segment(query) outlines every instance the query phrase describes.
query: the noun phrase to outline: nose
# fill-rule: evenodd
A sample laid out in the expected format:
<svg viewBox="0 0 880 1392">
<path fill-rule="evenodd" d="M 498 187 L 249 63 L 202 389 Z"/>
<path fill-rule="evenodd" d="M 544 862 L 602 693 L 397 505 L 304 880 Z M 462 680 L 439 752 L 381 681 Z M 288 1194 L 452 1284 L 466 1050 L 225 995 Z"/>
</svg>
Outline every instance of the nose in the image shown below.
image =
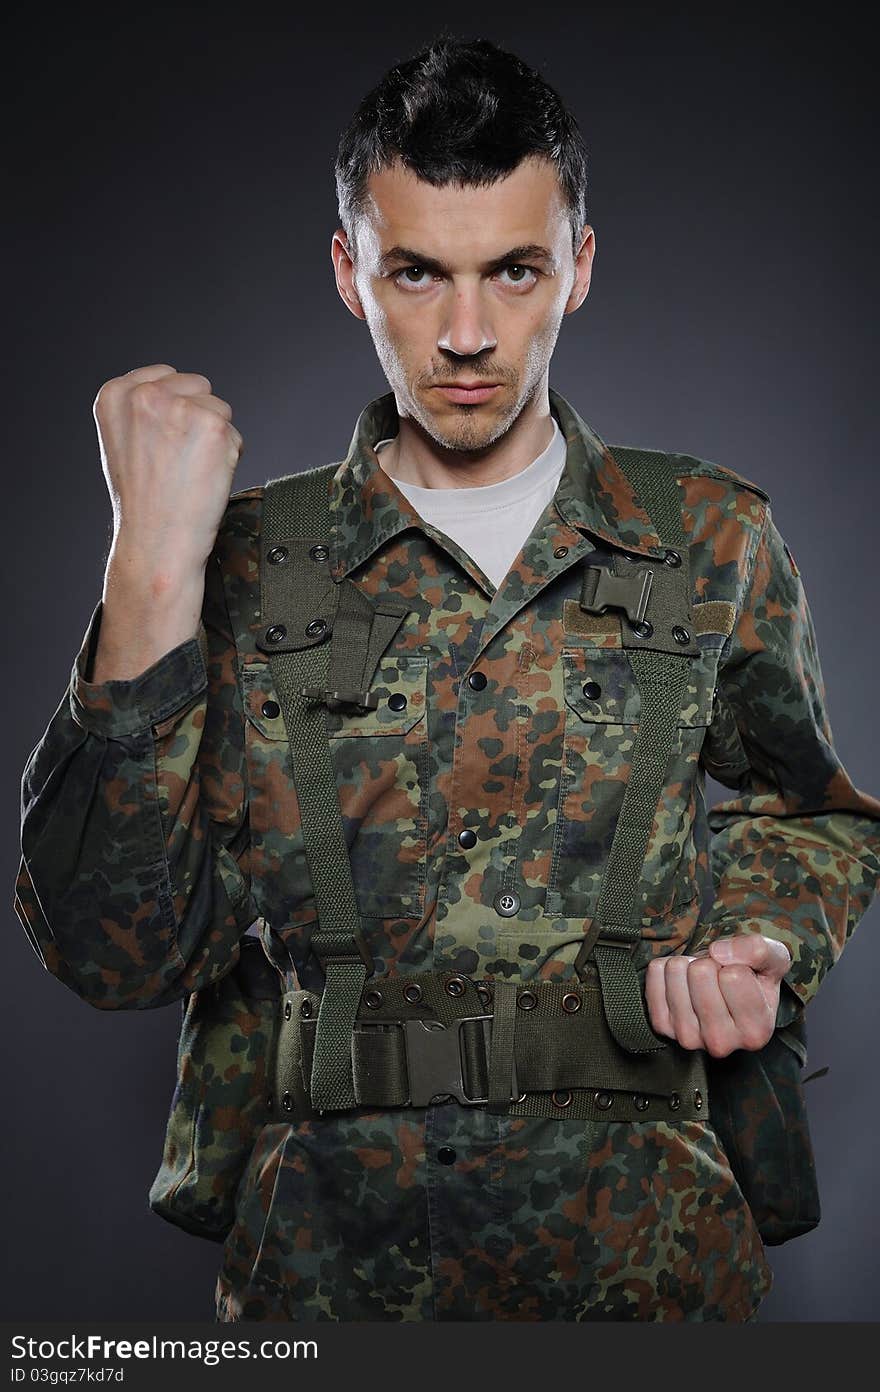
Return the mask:
<svg viewBox="0 0 880 1392">
<path fill-rule="evenodd" d="M 485 307 L 482 303 L 478 290 L 466 290 L 456 289 L 452 297 L 437 342 L 438 348 L 462 356 L 470 356 L 495 347 L 497 342 L 485 317 Z"/>
</svg>

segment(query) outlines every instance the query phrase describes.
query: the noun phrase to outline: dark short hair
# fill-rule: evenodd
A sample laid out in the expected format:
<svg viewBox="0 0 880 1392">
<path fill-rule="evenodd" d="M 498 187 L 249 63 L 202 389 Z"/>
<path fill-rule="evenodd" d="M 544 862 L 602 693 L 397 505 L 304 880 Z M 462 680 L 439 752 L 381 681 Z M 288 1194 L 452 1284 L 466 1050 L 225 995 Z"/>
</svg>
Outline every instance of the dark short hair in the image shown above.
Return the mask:
<svg viewBox="0 0 880 1392">
<path fill-rule="evenodd" d="M 462 40 L 444 30 L 426 49 L 392 67 L 361 102 L 339 141 L 335 170 L 340 221 L 352 246 L 366 205 L 368 176 L 400 160 L 416 176 L 439 187 L 453 183 L 486 187 L 511 173 L 525 157 L 543 157 L 554 162 L 571 223 L 573 252 L 577 249 L 586 219 L 587 155 L 578 124 L 554 89 L 520 59 L 486 39 Z"/>
</svg>

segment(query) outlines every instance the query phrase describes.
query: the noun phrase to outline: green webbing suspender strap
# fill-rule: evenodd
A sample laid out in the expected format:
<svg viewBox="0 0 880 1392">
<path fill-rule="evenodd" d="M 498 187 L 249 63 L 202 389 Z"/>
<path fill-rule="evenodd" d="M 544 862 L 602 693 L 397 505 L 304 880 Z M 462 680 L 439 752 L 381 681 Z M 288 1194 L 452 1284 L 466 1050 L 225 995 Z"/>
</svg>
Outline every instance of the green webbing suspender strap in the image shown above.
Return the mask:
<svg viewBox="0 0 880 1392">
<path fill-rule="evenodd" d="M 632 1053 L 648 1053 L 667 1047 L 652 1031 L 645 1013 L 639 979 L 631 957 L 640 938 L 638 891 L 650 834 L 663 786 L 691 663 L 701 651 L 693 636 L 688 545 L 682 522 L 681 498 L 672 460 L 664 454 L 613 447 L 613 457 L 628 478 L 667 551 L 657 562 L 640 556 L 637 562 L 615 553 L 610 570 L 596 566 L 585 567 L 580 607 L 598 613 L 610 607 L 624 610 L 627 617 L 621 624 L 622 641 L 639 687 L 642 708 L 634 745 L 631 769 L 603 877 L 596 913 L 574 964 L 580 973 L 590 957 L 596 964 L 608 1027 L 620 1046 Z"/>
<path fill-rule="evenodd" d="M 289 739 L 291 772 L 299 803 L 305 851 L 314 893 L 318 921 L 310 943 L 326 976 L 318 1018 L 311 1081 L 312 1106 L 319 1111 L 357 1106 L 352 1069 L 352 1033 L 364 983 L 373 970 L 373 960 L 362 933 L 328 736 L 326 712 L 345 704 L 368 710 L 378 703 L 368 692 L 376 665 L 409 610 L 405 604 L 391 598 L 370 599 L 347 578 L 337 584 L 329 572 L 329 487 L 336 465 L 268 481 L 264 493 L 261 545 L 261 626 L 256 643 L 267 655 Z"/>
</svg>

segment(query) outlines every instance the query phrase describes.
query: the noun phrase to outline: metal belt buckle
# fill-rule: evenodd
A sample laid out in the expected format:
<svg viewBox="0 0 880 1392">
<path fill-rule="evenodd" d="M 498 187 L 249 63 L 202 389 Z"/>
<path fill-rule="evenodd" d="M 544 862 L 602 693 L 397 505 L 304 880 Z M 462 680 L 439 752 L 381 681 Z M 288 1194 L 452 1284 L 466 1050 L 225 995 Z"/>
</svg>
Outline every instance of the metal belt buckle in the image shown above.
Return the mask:
<svg viewBox="0 0 880 1392">
<path fill-rule="evenodd" d="M 437 1022 L 418 1019 L 403 1021 L 405 1037 L 411 1106 L 427 1106 L 436 1095 L 453 1095 L 462 1105 L 475 1105 L 488 1102 L 488 1096 L 473 1097 L 467 1094 L 461 1048 L 461 1027 L 469 1021 L 479 1021 L 483 1032 L 487 1063 L 490 1057 L 492 1014 L 457 1018 L 450 1027 L 445 1027 Z M 511 1059 L 511 1101 L 520 1096 L 516 1078 L 515 1061 Z"/>
</svg>

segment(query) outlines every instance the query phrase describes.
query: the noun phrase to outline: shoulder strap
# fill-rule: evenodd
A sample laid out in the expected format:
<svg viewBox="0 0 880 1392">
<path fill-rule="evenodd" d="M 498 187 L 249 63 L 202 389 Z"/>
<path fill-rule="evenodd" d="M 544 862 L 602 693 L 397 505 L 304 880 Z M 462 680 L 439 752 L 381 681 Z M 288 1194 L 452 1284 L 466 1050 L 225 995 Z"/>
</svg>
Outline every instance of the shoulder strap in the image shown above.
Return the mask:
<svg viewBox="0 0 880 1392">
<path fill-rule="evenodd" d="M 623 642 L 641 693 L 641 717 L 637 730 L 630 773 L 602 881 L 596 914 L 574 964 L 581 973 L 588 958 L 596 963 L 608 1026 L 620 1046 L 636 1054 L 667 1047 L 650 1029 L 632 956 L 641 934 L 637 900 L 648 842 L 664 782 L 691 663 L 701 651 L 693 636 L 688 545 L 682 522 L 682 500 L 672 457 L 660 453 L 614 447 L 613 456 L 637 493 L 666 549 L 663 559 L 613 557 L 611 569 L 586 566 L 580 606 L 593 612 L 622 608 L 628 621 L 622 624 Z"/>
<path fill-rule="evenodd" d="M 351 704 L 362 709 L 377 704 L 368 689 L 376 663 L 409 610 L 391 598 L 373 603 L 349 578 L 337 583 L 329 571 L 329 491 L 335 465 L 270 480 L 265 489 L 261 528 L 261 628 L 256 645 L 267 653 L 289 740 L 291 772 L 300 806 L 305 851 L 315 897 L 317 924 L 310 944 L 325 974 L 315 1040 L 311 1084 L 312 1105 L 318 1111 L 356 1106 L 352 1064 L 351 1037 L 364 983 L 373 970 L 373 960 L 362 931 L 328 736 L 327 710 Z"/>
</svg>

